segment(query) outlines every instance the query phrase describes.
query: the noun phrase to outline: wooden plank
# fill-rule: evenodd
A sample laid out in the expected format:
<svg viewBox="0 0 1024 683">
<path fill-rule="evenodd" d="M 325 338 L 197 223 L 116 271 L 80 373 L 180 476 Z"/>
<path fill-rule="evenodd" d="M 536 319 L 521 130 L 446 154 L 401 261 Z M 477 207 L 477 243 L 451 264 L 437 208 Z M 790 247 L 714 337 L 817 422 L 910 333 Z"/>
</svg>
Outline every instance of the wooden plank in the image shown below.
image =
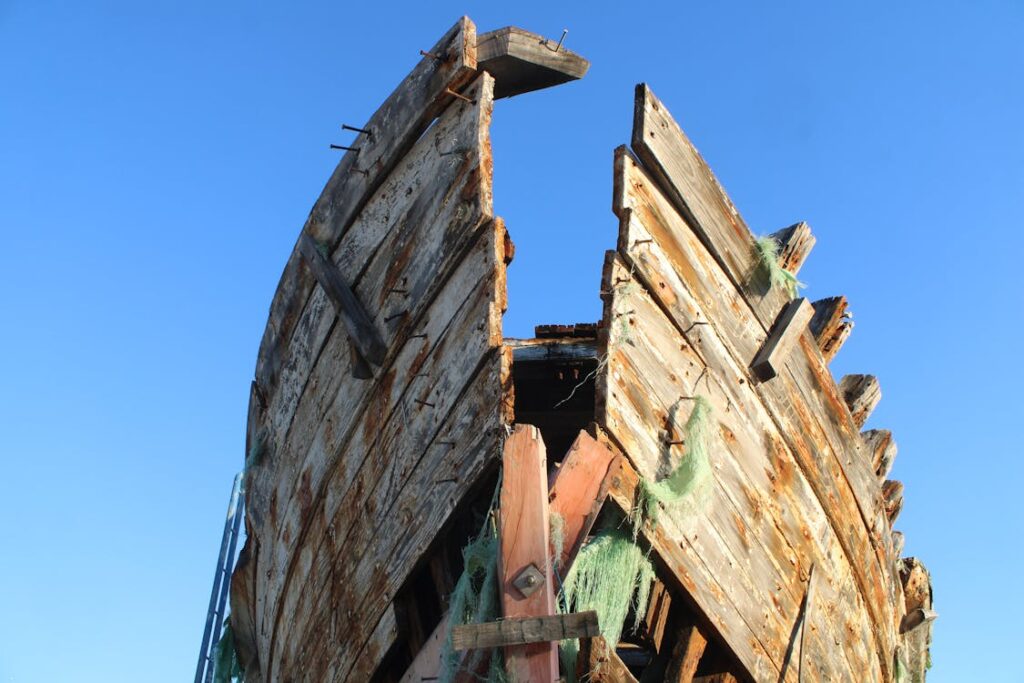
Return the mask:
<svg viewBox="0 0 1024 683">
<path fill-rule="evenodd" d="M 489 157 L 490 77 L 485 74 L 470 89 L 478 95 L 478 105 L 456 103 L 415 147 L 398 173 L 381 187 L 382 199 L 371 202 L 346 236 L 338 252 L 341 264 L 368 261 L 354 291 L 370 310 L 391 351 L 376 383 L 358 382 L 350 379 L 348 347 L 344 330 L 330 326 L 330 304 L 319 288 L 311 299 L 310 322 L 303 329 L 328 338 L 322 352 L 313 352 L 320 345 L 310 341 L 307 353 L 296 357 L 292 382 L 282 383 L 270 403 L 268 426 L 276 445 L 276 457 L 257 470 L 250 497 L 264 513 L 273 531 L 263 534 L 265 568 L 260 571 L 268 585 L 262 613 L 265 638 L 270 639 L 276 623 L 277 602 L 312 510 L 325 492 L 324 483 L 338 453 L 359 429 L 364 411 L 370 411 L 370 420 L 384 420 L 396 403 L 373 404 L 373 397 L 400 395 L 414 382 L 421 388 L 430 383 L 422 368 L 424 352 L 434 348 L 454 312 L 483 277 L 501 294 L 490 308 L 500 311 L 504 306 L 504 284 L 503 251 L 504 233 L 490 236 L 479 257 L 475 256 L 482 224 L 490 221 L 491 201 Z M 476 271 L 464 274 L 462 288 L 448 295 L 448 303 L 431 318 L 428 312 L 453 271 L 468 261 Z M 461 157 L 441 156 L 435 143 L 443 142 L 466 150 Z M 484 331 L 492 347 L 500 343 L 500 329 L 487 324 Z M 452 192 L 459 200 L 446 199 Z"/>
<path fill-rule="evenodd" d="M 694 624 L 688 624 L 680 632 L 673 652 L 672 661 L 666 679 L 666 683 L 692 683 L 700 660 L 706 648 L 707 640 L 698 627 Z"/>
<path fill-rule="evenodd" d="M 809 326 L 817 342 L 822 355 L 826 362 L 831 362 L 848 337 L 853 327 L 852 315 L 849 311 L 846 296 L 837 296 L 818 300 L 813 302 L 814 314 Z"/>
<path fill-rule="evenodd" d="M 871 375 L 857 374 L 843 376 L 839 384 L 840 391 L 857 427 L 862 427 L 881 399 L 881 389 L 877 378 Z"/>
<path fill-rule="evenodd" d="M 575 440 L 557 472 L 549 493 L 550 513 L 559 515 L 563 521 L 563 539 L 561 555 L 555 558 L 558 570 L 564 574 L 589 533 L 607 494 L 605 479 L 614 456 L 609 450 L 585 432 L 581 431 Z"/>
<path fill-rule="evenodd" d="M 637 683 L 637 679 L 633 676 L 614 650 L 610 648 L 604 638 L 600 636 L 581 640 L 577 662 L 576 680 L 586 681 L 590 683 Z"/>
<path fill-rule="evenodd" d="M 342 542 L 364 523 L 360 515 L 379 515 L 403 489 L 414 471 L 447 456 L 447 451 L 459 451 L 470 435 L 457 434 L 425 452 L 422 447 L 433 440 L 442 418 L 473 382 L 472 377 L 500 344 L 500 320 L 504 290 L 504 269 L 496 249 L 504 229 L 498 223 L 465 259 L 431 307 L 425 332 L 430 343 L 411 339 L 408 349 L 400 354 L 391 370 L 405 381 L 381 383 L 369 403 L 376 408 L 364 416 L 364 420 L 335 458 L 325 484 L 325 496 L 312 510 L 312 520 L 304 538 L 310 539 L 308 549 L 301 546 L 294 552 L 299 561 L 292 576 L 286 581 L 282 611 L 290 620 L 277 624 L 284 634 L 304 630 L 303 622 L 329 607 L 309 605 L 328 600 L 347 603 L 355 598 L 334 595 L 336 572 L 351 558 L 340 551 Z M 463 495 L 469 485 L 465 473 L 455 468 L 438 473 L 428 495 Z M 491 397 L 494 410 L 505 409 L 504 398 L 498 390 L 507 379 L 494 380 Z M 423 454 L 431 456 L 424 463 Z"/>
<path fill-rule="evenodd" d="M 303 232 L 332 249 L 360 213 L 368 200 L 433 121 L 455 99 L 447 92 L 460 89 L 474 77 L 476 66 L 476 27 L 467 17 L 463 17 L 429 50 L 433 55 L 444 55 L 444 61 L 425 56 L 361 128 L 370 132 L 359 134 L 350 146 L 360 151 L 348 151 L 341 159 L 307 219 Z M 256 373 L 257 380 L 268 394 L 274 392 L 290 339 L 315 283 L 311 273 L 301 266 L 301 257 L 296 246 L 286 265 L 272 303 L 267 326 L 259 350 Z"/>
<path fill-rule="evenodd" d="M 656 653 L 661 653 L 664 645 L 666 626 L 672 604 L 672 596 L 660 579 L 656 577 L 652 585 L 646 612 L 641 622 L 641 633 L 643 638 L 647 640 Z"/>
<path fill-rule="evenodd" d="M 814 341 L 807 333 L 790 359 L 785 372 L 777 381 L 758 386 L 756 390 L 811 483 L 851 559 L 860 589 L 872 610 L 876 629 L 880 629 L 879 654 L 887 673 L 894 640 L 891 610 L 897 588 L 892 571 L 891 538 L 879 532 L 884 528 L 878 482 L 862 457 L 857 428 Z M 705 308 L 709 320 L 719 328 L 736 359 L 752 358 L 740 351 L 765 331 L 777 311 L 764 296 L 752 296 L 749 287 L 744 287 L 738 301 L 732 297 L 737 282 L 746 282 L 745 274 L 757 268 L 752 235 L 743 232 L 752 249 L 746 250 L 729 247 L 736 239 L 718 234 L 734 229 L 740 223 L 722 222 L 724 214 L 706 213 L 707 220 L 720 221 L 714 229 L 691 226 L 703 244 L 713 240 L 717 246 L 710 250 L 713 259 L 705 259 L 702 251 L 674 252 L 679 275 L 688 277 L 696 268 L 708 282 L 717 282 Z M 852 529 L 847 511 L 852 503 L 869 533 L 867 539 L 849 533 Z M 690 229 L 675 211 L 659 209 L 645 216 L 659 222 L 677 220 Z M 849 543 L 862 544 L 866 539 L 869 551 L 852 547 Z M 689 160 L 694 164 L 704 164 L 695 151 Z M 638 189 L 649 195 L 651 182 Z M 865 564 L 864 559 L 874 554 L 876 562 Z M 730 259 L 714 256 L 728 250 Z M 697 291 L 708 290 L 708 285 L 697 285 Z M 662 116 L 671 118 L 659 103 Z M 638 104 L 650 103 L 649 98 L 641 98 Z M 712 189 L 724 196 L 717 184 Z M 728 200 L 712 198 L 712 203 Z M 717 272 L 720 280 L 710 277 Z"/>
<path fill-rule="evenodd" d="M 724 672 L 694 678 L 692 683 L 737 683 L 737 679 L 736 676 L 728 672 Z"/>
<path fill-rule="evenodd" d="M 778 375 L 787 359 L 806 329 L 807 325 L 814 313 L 812 306 L 805 298 L 798 298 L 786 304 L 780 312 L 764 344 L 751 364 L 751 371 L 762 382 L 770 380 Z"/>
<path fill-rule="evenodd" d="M 548 479 L 545 445 L 539 431 L 534 426 L 518 424 L 504 444 L 499 519 L 499 563 L 498 570 L 503 616 L 507 618 L 552 615 L 556 611 L 549 540 Z M 558 678 L 557 644 L 553 643 L 508 646 L 505 650 L 505 667 L 513 680 L 554 681 Z"/>
<path fill-rule="evenodd" d="M 502 98 L 550 87 L 582 78 L 589 69 L 589 61 L 553 41 L 519 28 L 510 26 L 480 35 L 477 47 L 478 69 L 492 73 L 496 80 L 495 97 Z"/>
<path fill-rule="evenodd" d="M 256 673 L 260 668 L 256 630 L 255 572 L 256 564 L 254 556 L 257 552 L 258 545 L 255 539 L 248 537 L 240 553 L 230 580 L 230 618 L 237 656 L 244 669 Z"/>
<path fill-rule="evenodd" d="M 543 643 L 596 636 L 600 635 L 597 614 L 594 610 L 580 613 L 559 614 L 537 617 L 512 617 L 493 622 L 455 626 L 452 631 L 453 649 L 458 650 L 485 649 L 535 643 Z"/>
<path fill-rule="evenodd" d="M 864 431 L 861 436 L 871 460 L 871 466 L 879 480 L 884 481 L 891 470 L 898 451 L 897 445 L 890 430 L 882 429 Z"/>
<path fill-rule="evenodd" d="M 559 361 L 559 360 L 570 361 L 589 360 L 597 358 L 597 341 L 592 339 L 568 340 L 514 339 L 506 338 L 505 343 L 512 349 L 515 362 Z"/>
<path fill-rule="evenodd" d="M 423 647 L 419 650 L 399 681 L 399 683 L 422 683 L 426 681 L 436 680 L 440 672 L 441 657 L 447 635 L 448 616 L 446 613 L 427 639 Z"/>
<path fill-rule="evenodd" d="M 300 237 L 298 246 L 301 254 L 334 305 L 339 317 L 348 331 L 350 340 L 363 358 L 378 366 L 383 363 L 387 352 L 387 347 L 366 311 L 334 264 L 321 252 L 319 247 L 308 234 L 303 233 Z"/>
<path fill-rule="evenodd" d="M 351 681 L 369 681 L 397 640 L 398 634 L 398 623 L 394 604 L 388 605 L 373 631 L 369 639 L 359 653 L 348 677 Z M 340 672 L 329 669 L 326 681 L 335 681 Z"/>
<path fill-rule="evenodd" d="M 883 484 L 882 488 L 886 517 L 888 518 L 890 525 L 894 524 L 903 507 L 904 491 L 904 486 L 902 482 L 893 480 L 886 480 Z"/>
<path fill-rule="evenodd" d="M 769 235 L 779 244 L 779 265 L 786 270 L 793 274 L 797 274 L 809 255 L 816 241 L 809 225 L 802 221 Z"/>
</svg>

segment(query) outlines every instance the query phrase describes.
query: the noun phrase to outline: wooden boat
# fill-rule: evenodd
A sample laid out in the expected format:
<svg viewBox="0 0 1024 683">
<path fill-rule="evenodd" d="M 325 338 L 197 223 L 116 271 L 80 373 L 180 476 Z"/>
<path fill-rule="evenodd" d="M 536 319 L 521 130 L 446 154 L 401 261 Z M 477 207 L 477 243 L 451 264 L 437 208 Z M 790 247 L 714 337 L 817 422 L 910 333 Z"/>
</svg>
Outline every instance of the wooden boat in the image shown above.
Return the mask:
<svg viewBox="0 0 1024 683">
<path fill-rule="evenodd" d="M 503 221 L 493 214 L 489 125 L 495 100 L 581 78 L 589 63 L 554 42 L 513 27 L 482 34 L 464 17 L 443 36 L 360 131 L 310 213 L 273 299 L 251 390 L 247 439 L 245 546 L 231 584 L 231 626 L 247 681 L 436 681 L 443 642 L 454 629 L 445 613 L 463 565 L 460 550 L 476 533 L 502 470 L 498 530 L 501 546 L 498 569 L 504 621 L 460 628 L 460 637 L 504 646 L 505 669 L 518 680 L 556 680 L 569 675 L 554 658 L 557 633 L 583 636 L 577 670 L 595 680 L 892 681 L 908 672 L 923 679 L 931 621 L 931 585 L 921 563 L 900 558 L 901 536 L 891 528 L 902 503 L 902 484 L 886 480 L 896 448 L 888 430 L 860 431 L 880 396 L 878 381 L 867 375 L 833 379 L 828 366 L 852 328 L 843 296 L 808 303 L 774 280 L 751 232 L 697 151 L 647 85 L 637 86 L 632 144 L 615 150 L 613 207 L 619 221 L 618 246 L 607 254 L 602 281 L 603 319 L 595 325 L 542 326 L 534 340 L 504 339 L 505 271 L 514 251 Z M 642 522 L 636 537 L 656 569 L 650 601 L 636 611 L 639 625 L 610 647 L 586 615 L 558 615 L 555 567 L 568 568 L 602 515 L 628 516 L 637 504 L 637 490 L 688 457 L 682 431 L 697 395 L 711 405 L 710 481 L 698 505 Z M 815 241 L 807 224 L 800 223 L 775 234 L 779 267 L 796 274 Z M 556 512 L 565 525 L 562 551 L 552 543 L 549 517 Z"/>
</svg>

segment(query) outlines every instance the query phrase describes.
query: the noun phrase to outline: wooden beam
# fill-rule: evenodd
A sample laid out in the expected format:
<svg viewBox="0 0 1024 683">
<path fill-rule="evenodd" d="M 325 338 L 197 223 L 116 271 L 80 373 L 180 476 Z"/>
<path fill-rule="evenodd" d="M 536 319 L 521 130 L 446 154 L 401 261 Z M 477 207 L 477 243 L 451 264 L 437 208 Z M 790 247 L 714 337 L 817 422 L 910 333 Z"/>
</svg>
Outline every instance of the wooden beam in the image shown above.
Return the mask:
<svg viewBox="0 0 1024 683">
<path fill-rule="evenodd" d="M 786 304 L 779 314 L 766 340 L 751 364 L 751 370 L 760 381 L 767 381 L 777 376 L 786 360 L 802 335 L 814 313 L 813 309 L 806 298 L 797 298 Z"/>
<path fill-rule="evenodd" d="M 893 480 L 886 480 L 882 486 L 882 490 L 885 512 L 891 526 L 902 510 L 904 499 L 904 486 L 902 482 Z"/>
<path fill-rule="evenodd" d="M 772 238 L 779 244 L 779 263 L 781 267 L 795 275 L 799 270 L 809 255 L 816 241 L 809 225 L 802 221 L 771 234 Z"/>
<path fill-rule="evenodd" d="M 550 615 L 541 617 L 526 617 L 510 618 L 488 623 L 461 625 L 455 626 L 452 630 L 453 649 L 458 650 L 485 649 L 535 643 L 547 643 L 569 639 L 586 638 L 600 635 L 597 613 L 593 610 L 579 613 Z"/>
<path fill-rule="evenodd" d="M 726 672 L 693 678 L 693 683 L 737 683 L 737 679 L 733 674 Z"/>
<path fill-rule="evenodd" d="M 858 427 L 862 427 L 881 399 L 881 393 L 880 384 L 874 375 L 853 374 L 844 376 L 839 383 L 840 392 L 852 416 L 854 424 Z"/>
<path fill-rule="evenodd" d="M 666 677 L 666 683 L 692 683 L 700 660 L 706 648 L 707 640 L 705 636 L 695 624 L 690 624 L 681 630 L 673 652 L 672 661 Z"/>
<path fill-rule="evenodd" d="M 506 27 L 479 35 L 477 46 L 478 68 L 492 74 L 495 79 L 495 98 L 503 98 L 554 86 L 584 77 L 589 68 L 590 62 L 565 48 L 560 41 L 554 41 L 516 27 Z"/>
<path fill-rule="evenodd" d="M 563 521 L 563 542 L 560 556 L 556 558 L 556 566 L 564 575 L 593 525 L 607 495 L 606 477 L 611 463 L 615 456 L 610 450 L 582 430 L 575 440 L 557 472 L 548 497 L 550 504 L 550 513 L 560 515 Z"/>
<path fill-rule="evenodd" d="M 847 306 L 847 299 L 843 295 L 821 299 L 813 302 L 814 314 L 809 325 L 826 362 L 831 362 L 849 336 L 854 324 Z"/>
<path fill-rule="evenodd" d="M 660 654 L 665 644 L 665 630 L 672 604 L 672 597 L 670 592 L 659 579 L 655 577 L 650 594 L 647 610 L 640 624 L 640 630 L 643 637 L 648 641 L 655 651 Z"/>
<path fill-rule="evenodd" d="M 387 353 L 387 347 L 373 323 L 372 317 L 368 314 L 332 261 L 326 257 L 314 240 L 304 232 L 299 238 L 299 250 L 318 282 L 324 289 L 330 299 L 349 334 L 349 339 L 362 357 L 377 366 L 381 366 Z"/>
<path fill-rule="evenodd" d="M 499 532 L 499 573 L 501 598 L 504 618 L 555 615 L 555 608 L 549 540 L 549 519 L 546 450 L 539 429 L 530 425 L 518 424 L 505 442 L 503 453 L 503 470 L 500 497 Z M 507 647 L 505 651 L 506 669 L 515 681 L 555 681 L 558 677 L 557 645 L 553 643 L 534 643 Z"/>
<path fill-rule="evenodd" d="M 924 680 L 930 657 L 929 652 L 932 624 L 937 615 L 933 610 L 933 595 L 930 575 L 925 566 L 916 558 L 904 558 L 900 564 L 900 578 L 902 583 L 905 602 L 906 614 L 901 621 L 901 637 L 910 680 Z"/>
<path fill-rule="evenodd" d="M 590 683 L 637 683 L 637 679 L 632 674 L 616 653 L 601 636 L 580 640 L 580 649 L 577 661 L 576 680 L 584 680 Z"/>
<path fill-rule="evenodd" d="M 862 439 L 871 457 L 871 465 L 880 481 L 884 481 L 890 472 L 897 453 L 897 445 L 890 430 L 882 429 L 873 429 L 861 433 Z"/>
<path fill-rule="evenodd" d="M 903 550 L 905 546 L 905 536 L 903 532 L 894 530 L 891 534 L 894 556 L 899 559 L 902 555 Z"/>
</svg>

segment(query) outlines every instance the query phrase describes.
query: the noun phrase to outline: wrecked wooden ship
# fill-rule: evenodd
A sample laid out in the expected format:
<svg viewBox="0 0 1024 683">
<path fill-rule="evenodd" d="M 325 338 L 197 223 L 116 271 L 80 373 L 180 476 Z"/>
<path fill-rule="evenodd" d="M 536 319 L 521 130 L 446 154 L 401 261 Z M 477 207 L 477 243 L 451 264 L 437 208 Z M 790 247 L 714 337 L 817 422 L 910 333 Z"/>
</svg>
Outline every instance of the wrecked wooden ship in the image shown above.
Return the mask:
<svg viewBox="0 0 1024 683">
<path fill-rule="evenodd" d="M 482 34 L 463 17 L 430 50 L 356 135 L 312 210 L 279 282 L 259 352 L 249 405 L 245 498 L 246 542 L 231 584 L 231 628 L 246 681 L 368 681 L 495 680 L 495 661 L 506 680 L 837 681 L 923 680 L 933 615 L 928 573 L 917 560 L 901 558 L 902 536 L 891 528 L 902 504 L 902 484 L 886 480 L 897 448 L 888 430 L 860 431 L 881 393 L 869 374 L 834 379 L 827 366 L 852 329 L 844 296 L 808 303 L 776 274 L 796 274 L 815 240 L 801 222 L 758 242 L 697 151 L 648 86 L 637 86 L 631 145 L 614 150 L 615 249 L 607 253 L 600 289 L 604 317 L 596 324 L 539 326 L 534 339 L 504 339 L 505 271 L 515 249 L 504 222 L 493 214 L 489 126 L 495 100 L 579 79 L 589 63 L 557 42 L 512 27 Z M 563 583 L 603 533 L 634 543 L 653 570 L 641 591 L 625 590 L 626 622 L 610 625 L 585 604 L 567 604 Z M 449 612 L 465 574 L 463 549 L 481 538 L 483 528 L 495 538 L 496 614 L 482 621 Z M 706 475 L 691 501 L 648 495 L 649 514 L 635 514 L 644 497 L 697 458 L 691 425 L 697 403 L 706 407 Z M 577 640 L 576 659 L 558 661 L 559 642 Z"/>
</svg>

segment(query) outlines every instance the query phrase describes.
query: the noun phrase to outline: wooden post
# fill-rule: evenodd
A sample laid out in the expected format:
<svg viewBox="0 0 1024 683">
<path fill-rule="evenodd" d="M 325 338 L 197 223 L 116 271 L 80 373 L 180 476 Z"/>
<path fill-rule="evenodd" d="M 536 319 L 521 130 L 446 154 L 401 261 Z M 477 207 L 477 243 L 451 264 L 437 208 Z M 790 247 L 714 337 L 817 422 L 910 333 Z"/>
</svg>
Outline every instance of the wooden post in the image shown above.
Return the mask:
<svg viewBox="0 0 1024 683">
<path fill-rule="evenodd" d="M 500 496 L 499 533 L 499 569 L 503 614 L 505 618 L 553 615 L 555 611 L 549 540 L 549 525 L 546 450 L 538 428 L 528 425 L 517 425 L 505 444 L 503 454 L 503 472 Z M 557 643 L 552 642 L 510 646 L 505 649 L 506 669 L 514 680 L 550 683 L 558 679 Z"/>
<path fill-rule="evenodd" d="M 605 481 L 611 463 L 615 456 L 609 449 L 585 432 L 581 431 L 563 460 L 549 494 L 550 512 L 559 514 L 564 521 L 562 551 L 557 564 L 558 571 L 564 576 L 586 538 L 607 495 Z"/>
<path fill-rule="evenodd" d="M 671 667 L 666 677 L 666 681 L 673 683 L 692 683 L 700 660 L 706 648 L 707 640 L 695 623 L 682 629 L 673 652 L 673 659 Z"/>
</svg>

